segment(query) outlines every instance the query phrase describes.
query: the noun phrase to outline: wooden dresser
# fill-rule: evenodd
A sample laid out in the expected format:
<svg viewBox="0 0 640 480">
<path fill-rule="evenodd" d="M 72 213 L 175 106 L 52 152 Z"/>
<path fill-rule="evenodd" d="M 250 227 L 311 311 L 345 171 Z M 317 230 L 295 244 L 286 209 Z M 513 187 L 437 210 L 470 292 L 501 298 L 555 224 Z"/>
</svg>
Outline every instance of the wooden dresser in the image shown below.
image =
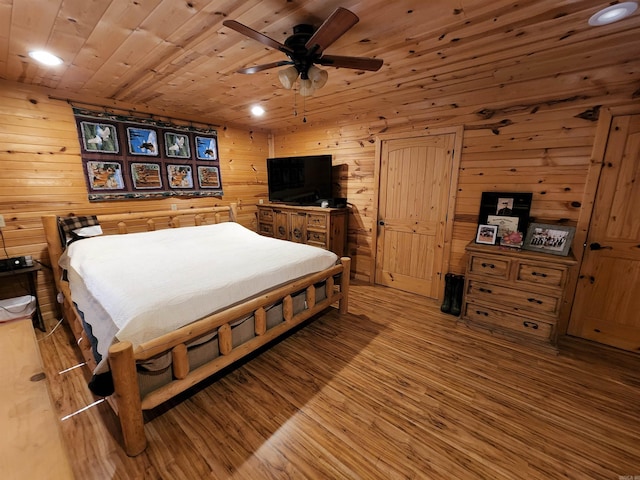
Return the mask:
<svg viewBox="0 0 640 480">
<path fill-rule="evenodd" d="M 480 245 L 473 242 L 465 247 L 469 256 L 465 279 L 465 290 L 462 318 L 469 326 L 477 326 L 516 339 L 548 345 L 555 346 L 557 338 L 556 325 L 562 309 L 569 268 L 577 263 L 571 252 L 567 257 L 521 250 L 502 249 L 498 246 Z"/>
<path fill-rule="evenodd" d="M 325 208 L 310 206 L 270 205 L 258 205 L 258 232 L 262 235 L 320 247 L 334 252 L 339 256 L 346 256 L 347 247 L 347 228 L 348 208 Z"/>
</svg>

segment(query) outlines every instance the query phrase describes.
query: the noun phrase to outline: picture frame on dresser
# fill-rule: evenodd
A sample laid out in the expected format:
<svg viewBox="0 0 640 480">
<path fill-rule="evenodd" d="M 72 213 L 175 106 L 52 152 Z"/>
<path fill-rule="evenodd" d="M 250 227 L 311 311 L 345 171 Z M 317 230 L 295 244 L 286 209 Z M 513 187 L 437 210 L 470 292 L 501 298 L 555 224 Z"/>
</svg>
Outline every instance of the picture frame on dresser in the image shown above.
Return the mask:
<svg viewBox="0 0 640 480">
<path fill-rule="evenodd" d="M 498 225 L 480 224 L 478 227 L 475 242 L 479 244 L 494 245 L 496 242 L 498 231 Z"/>
<path fill-rule="evenodd" d="M 570 226 L 536 223 L 531 223 L 528 229 L 522 249 L 562 256 L 568 256 L 575 232 L 575 227 Z"/>
<path fill-rule="evenodd" d="M 511 233 L 503 231 L 506 227 L 512 227 L 517 225 L 517 231 L 524 235 L 527 229 L 532 201 L 532 192 L 483 192 L 481 198 L 480 211 L 479 213 L 478 224 L 494 224 L 500 226 L 500 236 Z"/>
</svg>

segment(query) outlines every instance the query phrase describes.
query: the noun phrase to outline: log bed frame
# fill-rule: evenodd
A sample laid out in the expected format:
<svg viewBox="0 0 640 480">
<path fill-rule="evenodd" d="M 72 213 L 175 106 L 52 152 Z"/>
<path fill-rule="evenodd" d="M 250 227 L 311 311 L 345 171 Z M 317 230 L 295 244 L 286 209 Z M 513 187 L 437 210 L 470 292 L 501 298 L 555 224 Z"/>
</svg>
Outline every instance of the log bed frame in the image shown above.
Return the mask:
<svg viewBox="0 0 640 480">
<path fill-rule="evenodd" d="M 115 343 L 109 348 L 108 359 L 116 392 L 107 399 L 119 418 L 126 454 L 136 456 L 145 450 L 147 443 L 144 427 L 143 411 L 151 409 L 184 391 L 257 349 L 338 301 L 340 314 L 346 313 L 348 307 L 350 258 L 342 257 L 338 265 L 293 281 L 187 325 L 155 339 L 143 343 L 135 348 L 127 341 Z M 227 207 L 193 208 L 194 209 L 97 215 L 101 226 L 116 224 L 118 234 L 127 234 L 127 223 L 146 223 L 146 230 L 155 230 L 156 222 L 168 219 L 168 226 L 172 228 L 180 227 L 180 217 L 193 216 L 193 225 L 219 223 L 227 215 L 230 222 L 237 218 L 235 203 Z M 73 332 L 88 367 L 93 371 L 96 366 L 89 341 L 84 340 L 82 323 L 72 301 L 68 283 L 62 280 L 62 270 L 57 263 L 63 251 L 58 228 L 58 216 L 46 215 L 42 219 L 57 291 L 64 295 L 63 314 Z M 141 397 L 137 377 L 136 362 L 146 360 L 163 353 L 171 353 L 173 378 L 171 382 Z M 207 363 L 191 370 L 187 354 L 187 343 L 212 332 L 218 333 L 220 355 Z M 230 324 L 250 314 L 254 315 L 256 336 L 233 348 Z M 265 307 L 281 301 L 283 306 L 283 322 L 267 330 Z M 294 314 L 292 295 L 306 289 L 306 308 Z M 315 283 L 325 282 L 326 298 L 316 303 Z"/>
</svg>

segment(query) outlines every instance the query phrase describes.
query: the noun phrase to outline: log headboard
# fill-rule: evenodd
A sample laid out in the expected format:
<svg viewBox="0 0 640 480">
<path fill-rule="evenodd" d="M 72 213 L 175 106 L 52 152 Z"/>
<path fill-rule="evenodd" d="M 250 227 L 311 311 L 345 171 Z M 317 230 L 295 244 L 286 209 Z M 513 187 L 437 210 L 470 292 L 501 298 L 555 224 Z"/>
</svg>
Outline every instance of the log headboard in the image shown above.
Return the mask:
<svg viewBox="0 0 640 480">
<path fill-rule="evenodd" d="M 228 206 L 206 207 L 178 210 L 169 210 L 134 212 L 98 215 L 97 218 L 105 234 L 125 234 L 131 231 L 151 231 L 162 228 L 179 228 L 180 226 L 213 224 L 225 221 L 235 221 L 237 217 L 237 204 L 232 203 Z M 64 288 L 61 284 L 61 269 L 57 263 L 64 250 L 64 246 L 61 241 L 58 223 L 59 216 L 55 215 L 42 216 L 42 220 L 57 292 L 62 292 Z"/>
</svg>

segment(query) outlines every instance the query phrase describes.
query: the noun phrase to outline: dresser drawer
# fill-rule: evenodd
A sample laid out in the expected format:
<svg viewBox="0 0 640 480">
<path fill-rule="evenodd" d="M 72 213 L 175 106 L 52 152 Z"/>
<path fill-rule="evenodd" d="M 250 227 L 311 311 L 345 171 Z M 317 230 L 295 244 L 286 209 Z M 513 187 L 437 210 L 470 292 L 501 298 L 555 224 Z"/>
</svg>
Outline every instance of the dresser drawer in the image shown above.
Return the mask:
<svg viewBox="0 0 640 480">
<path fill-rule="evenodd" d="M 274 217 L 273 214 L 273 210 L 260 208 L 259 211 L 259 221 L 264 222 L 273 222 Z"/>
<path fill-rule="evenodd" d="M 318 245 L 326 246 L 327 241 L 327 237 L 326 232 L 311 231 L 307 230 L 307 242 L 311 244 Z"/>
<path fill-rule="evenodd" d="M 307 224 L 309 227 L 322 228 L 326 228 L 327 222 L 327 216 L 323 214 L 307 214 Z"/>
<path fill-rule="evenodd" d="M 501 329 L 536 337 L 542 340 L 550 340 L 553 329 L 553 324 L 526 318 L 500 311 L 477 304 L 470 303 L 466 303 L 464 309 L 463 313 L 465 320 L 478 323 L 487 326 L 495 326 Z"/>
<path fill-rule="evenodd" d="M 469 272 L 467 273 L 486 275 L 495 278 L 507 279 L 509 274 L 509 269 L 510 263 L 509 259 L 502 259 L 488 256 L 474 255 L 470 258 Z"/>
<path fill-rule="evenodd" d="M 564 277 L 566 269 L 543 266 L 538 264 L 521 262 L 518 266 L 516 279 L 518 282 L 529 283 L 548 286 L 562 286 L 564 282 Z"/>
<path fill-rule="evenodd" d="M 507 287 L 470 280 L 468 284 L 467 293 L 467 298 L 472 299 L 478 299 L 484 302 L 489 302 L 498 305 L 503 305 L 514 311 L 526 314 L 529 312 L 536 312 L 554 315 L 559 310 L 560 299 L 556 297 L 535 292 L 531 292 L 511 287 Z"/>
<path fill-rule="evenodd" d="M 274 235 L 273 224 L 264 223 L 260 223 L 259 226 L 259 233 L 266 236 L 272 236 Z"/>
</svg>

